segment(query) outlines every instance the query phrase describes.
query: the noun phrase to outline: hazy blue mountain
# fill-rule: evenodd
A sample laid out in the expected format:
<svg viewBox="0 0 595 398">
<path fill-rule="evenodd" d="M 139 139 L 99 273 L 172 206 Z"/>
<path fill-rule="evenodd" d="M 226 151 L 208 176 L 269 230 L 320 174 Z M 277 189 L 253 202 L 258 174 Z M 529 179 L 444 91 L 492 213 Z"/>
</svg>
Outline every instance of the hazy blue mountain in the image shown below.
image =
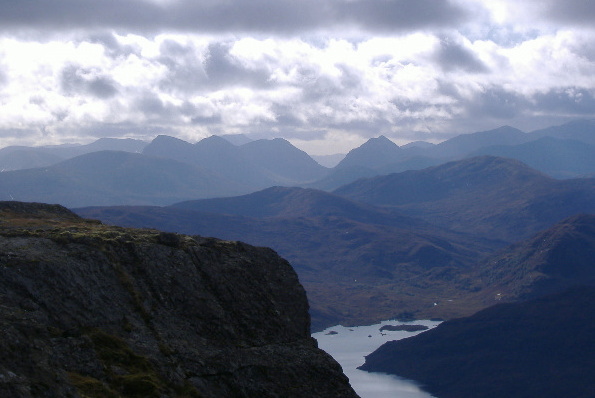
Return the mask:
<svg viewBox="0 0 595 398">
<path fill-rule="evenodd" d="M 424 141 L 414 141 L 401 146 L 402 149 L 426 149 L 431 148 L 435 146 L 435 144 Z"/>
<path fill-rule="evenodd" d="M 336 194 L 370 204 L 394 207 L 408 214 L 450 229 L 474 233 L 511 242 L 527 237 L 569 216 L 582 212 L 595 213 L 595 179 L 556 180 L 541 173 L 516 160 L 489 156 L 482 156 L 449 163 L 421 170 L 416 170 L 359 180 L 335 190 Z"/>
<path fill-rule="evenodd" d="M 276 185 L 296 185 L 321 178 L 328 170 L 316 163 L 309 155 L 293 146 L 288 141 L 281 139 L 251 141 L 241 146 L 236 146 L 222 137 L 212 136 L 193 144 L 171 137 L 159 136 L 143 150 L 145 154 L 178 160 L 195 165 L 205 170 L 213 171 L 227 179 L 252 188 L 251 190 L 257 190 Z"/>
<path fill-rule="evenodd" d="M 64 160 L 62 157 L 52 154 L 26 147 L 7 147 L 0 150 L 0 171 L 9 171 L 48 166 Z"/>
<path fill-rule="evenodd" d="M 313 188 L 330 191 L 361 178 L 370 177 L 380 174 L 379 168 L 402 160 L 403 152 L 399 146 L 384 136 L 370 139 L 359 147 L 353 149 L 333 168 L 323 177 L 316 181 L 302 185 Z"/>
<path fill-rule="evenodd" d="M 517 159 L 538 170 L 556 178 L 573 178 L 595 174 L 595 145 L 591 145 L 584 142 L 566 139 L 560 139 L 547 136 L 523 144 L 512 146 L 495 146 L 485 147 L 471 154 L 472 156 L 489 155 L 507 157 Z"/>
<path fill-rule="evenodd" d="M 436 145 L 420 141 L 411 143 L 400 147 L 384 136 L 371 139 L 359 147 L 350 151 L 340 163 L 332 169 L 328 176 L 308 186 L 319 189 L 332 190 L 361 178 L 411 170 L 417 170 L 432 166 L 438 165 L 446 161 L 467 157 L 472 152 L 487 146 L 517 144 L 526 142 L 531 139 L 527 134 L 519 130 L 508 126 L 504 126 L 493 130 L 462 135 L 455 137 Z"/>
<path fill-rule="evenodd" d="M 411 170 L 419 170 L 438 165 L 444 163 L 443 159 L 434 158 L 425 156 L 411 156 L 404 160 L 394 163 L 390 163 L 376 169 L 378 175 L 382 175 L 401 172 Z"/>
<path fill-rule="evenodd" d="M 372 168 L 360 166 L 354 166 L 350 167 L 336 167 L 330 170 L 326 176 L 317 181 L 301 185 L 305 187 L 328 191 L 332 191 L 344 185 L 348 184 L 361 178 L 366 178 L 376 176 L 381 173 L 380 172 Z"/>
<path fill-rule="evenodd" d="M 492 130 L 459 135 L 436 145 L 421 141 L 415 142 L 399 147 L 384 136 L 371 139 L 359 147 L 354 149 L 322 180 L 310 185 L 315 188 L 331 190 L 360 178 L 412 170 L 418 170 L 445 162 L 483 155 L 492 155 L 515 158 L 524 162 L 537 169 L 557 178 L 569 178 L 592 175 L 595 156 L 595 144 L 595 121 L 577 121 L 563 125 L 528 133 L 509 126 L 503 126 Z M 581 147 L 578 141 L 588 144 Z"/>
<path fill-rule="evenodd" d="M 255 190 L 275 184 L 268 177 L 246 159 L 238 147 L 221 137 L 213 136 L 206 138 L 194 144 L 172 137 L 164 136 L 159 136 L 144 150 L 145 154 L 178 160 L 218 174 L 227 179 L 251 187 Z"/>
<path fill-rule="evenodd" d="M 239 149 L 246 159 L 263 170 L 263 174 L 268 174 L 272 180 L 290 185 L 307 182 L 319 179 L 327 173 L 327 169 L 316 162 L 305 152 L 300 150 L 284 139 L 280 138 L 269 140 L 256 140 L 243 145 Z"/>
<path fill-rule="evenodd" d="M 386 343 L 367 357 L 364 365 L 359 369 L 392 374 L 419 382 L 428 391 L 437 397 L 450 398 L 467 398 L 536 397 L 547 398 L 570 397 L 591 397 L 595 387 L 595 286 L 573 288 L 561 293 L 526 302 L 502 304 L 488 308 L 470 317 L 445 322 L 433 329 L 409 338 Z"/>
<path fill-rule="evenodd" d="M 139 140 L 131 139 L 102 138 L 89 144 L 82 145 L 78 144 L 69 145 L 71 144 L 51 146 L 33 147 L 34 149 L 58 156 L 64 159 L 68 159 L 85 154 L 94 152 L 107 150 L 112 151 L 120 151 L 136 153 L 140 153 L 147 144 L 147 142 Z"/>
<path fill-rule="evenodd" d="M 105 138 L 101 138 L 91 143 L 86 145 L 82 145 L 84 152 L 79 154 L 88 153 L 99 151 L 120 151 L 136 153 L 141 153 L 144 148 L 148 143 L 142 140 L 130 139 Z"/>
<path fill-rule="evenodd" d="M 534 131 L 528 134 L 531 136 L 540 137 L 548 136 L 561 139 L 567 139 L 579 141 L 594 145 L 595 145 L 595 119 L 589 120 L 576 120 L 557 126 L 552 126 L 547 128 Z"/>
<path fill-rule="evenodd" d="M 386 164 L 395 162 L 400 159 L 402 152 L 399 146 L 384 136 L 378 136 L 380 137 L 370 139 L 359 147 L 352 149 L 336 167 L 337 168 L 351 168 L 358 167 L 375 168 Z"/>
<path fill-rule="evenodd" d="M 142 153 L 145 155 L 173 159 L 187 163 L 193 163 L 195 159 L 194 149 L 195 149 L 194 145 L 183 140 L 174 137 L 163 135 L 159 135 L 154 139 L 144 148 Z"/>
<path fill-rule="evenodd" d="M 220 136 L 211 136 L 200 141 L 194 144 L 195 150 L 195 157 L 194 164 L 204 169 L 215 171 L 225 177 L 232 181 L 241 182 L 254 188 L 253 190 L 261 189 L 268 186 L 274 185 L 274 182 L 257 167 L 241 152 L 240 147 L 234 145 Z"/>
<path fill-rule="evenodd" d="M 56 203 L 71 207 L 118 204 L 168 204 L 187 199 L 205 197 L 236 195 L 246 191 L 215 174 L 181 162 L 125 152 L 109 151 L 100 151 L 79 156 L 48 167 L 0 173 L 0 185 L 4 189 L 0 193 L 0 200 L 13 200 Z"/>
<path fill-rule="evenodd" d="M 48 166 L 70 158 L 93 152 L 107 150 L 139 153 L 148 144 L 143 141 L 132 139 L 101 138 L 94 142 L 84 145 L 76 144 L 52 145 L 35 147 L 19 146 L 13 146 L 0 149 L 0 170 L 16 170 Z"/>
<path fill-rule="evenodd" d="M 486 146 L 503 145 L 515 145 L 527 142 L 532 139 L 529 135 L 518 129 L 508 126 L 503 126 L 492 130 L 459 135 L 429 148 L 425 151 L 425 155 L 446 159 L 450 159 L 464 157 L 470 153 Z"/>
</svg>

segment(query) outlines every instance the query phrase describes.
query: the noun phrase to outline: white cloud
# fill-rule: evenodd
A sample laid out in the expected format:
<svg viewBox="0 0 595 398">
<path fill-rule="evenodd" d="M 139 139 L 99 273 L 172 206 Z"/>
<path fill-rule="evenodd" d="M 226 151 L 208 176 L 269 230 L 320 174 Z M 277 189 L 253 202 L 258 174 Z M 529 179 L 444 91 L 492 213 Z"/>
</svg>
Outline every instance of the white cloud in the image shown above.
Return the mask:
<svg viewBox="0 0 595 398">
<path fill-rule="evenodd" d="M 132 0 L 124 3 L 53 0 L 26 14 L 23 2 L 0 1 L 4 12 L 0 24 L 11 29 L 0 36 L 0 146 L 21 141 L 26 144 L 71 141 L 79 129 L 82 141 L 106 135 L 148 136 L 165 132 L 196 140 L 214 133 L 252 133 L 287 136 L 304 147 L 309 141 L 319 154 L 325 141 L 332 153 L 342 138 L 351 144 L 382 133 L 398 141 L 421 139 L 439 140 L 453 134 L 512 124 L 526 129 L 542 127 L 539 117 L 545 114 L 561 120 L 570 116 L 595 117 L 595 110 L 589 110 L 595 96 L 595 31 L 583 21 L 594 9 L 585 2 L 573 1 L 577 11 L 562 10 L 556 1 L 528 2 L 463 0 L 448 2 L 401 0 L 336 0 L 296 2 L 260 0 L 253 2 L 191 2 L 184 0 Z"/>
</svg>

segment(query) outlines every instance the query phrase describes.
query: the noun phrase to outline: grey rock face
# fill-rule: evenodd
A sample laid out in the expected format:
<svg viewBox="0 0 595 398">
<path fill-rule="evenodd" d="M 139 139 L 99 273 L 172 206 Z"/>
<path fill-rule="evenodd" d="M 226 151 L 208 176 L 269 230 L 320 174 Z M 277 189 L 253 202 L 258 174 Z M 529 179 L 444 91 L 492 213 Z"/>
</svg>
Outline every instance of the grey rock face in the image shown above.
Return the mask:
<svg viewBox="0 0 595 398">
<path fill-rule="evenodd" d="M 134 396 L 145 397 L 356 397 L 339 365 L 310 339 L 310 323 L 306 295 L 291 266 L 270 249 L 253 247 L 242 243 L 164 233 L 152 230 L 137 230 L 109 227 L 48 206 L 0 202 L 0 396 L 23 397 L 48 397 L 77 396 L 102 397 Z"/>
</svg>

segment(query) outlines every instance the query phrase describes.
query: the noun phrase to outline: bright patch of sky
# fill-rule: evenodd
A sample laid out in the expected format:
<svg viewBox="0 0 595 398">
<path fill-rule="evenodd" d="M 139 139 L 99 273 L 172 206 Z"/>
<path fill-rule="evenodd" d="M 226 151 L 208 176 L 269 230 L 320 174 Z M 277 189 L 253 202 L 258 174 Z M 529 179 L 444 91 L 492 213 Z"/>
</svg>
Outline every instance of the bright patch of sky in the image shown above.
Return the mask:
<svg viewBox="0 0 595 398">
<path fill-rule="evenodd" d="M 558 1 L 464 0 L 306 0 L 298 3 L 286 0 L 224 1 L 155 0 L 97 1 L 83 0 L 0 0 L 0 118 L 0 147 L 14 144 L 33 145 L 91 141 L 105 136 L 150 139 L 158 134 L 170 134 L 193 142 L 211 135 L 244 133 L 256 138 L 284 137 L 311 154 L 344 152 L 381 133 L 399 143 L 420 140 L 437 142 L 458 134 L 490 129 L 509 124 L 527 131 L 576 118 L 595 117 L 595 32 L 590 21 L 595 20 L 595 3 L 583 0 Z"/>
</svg>

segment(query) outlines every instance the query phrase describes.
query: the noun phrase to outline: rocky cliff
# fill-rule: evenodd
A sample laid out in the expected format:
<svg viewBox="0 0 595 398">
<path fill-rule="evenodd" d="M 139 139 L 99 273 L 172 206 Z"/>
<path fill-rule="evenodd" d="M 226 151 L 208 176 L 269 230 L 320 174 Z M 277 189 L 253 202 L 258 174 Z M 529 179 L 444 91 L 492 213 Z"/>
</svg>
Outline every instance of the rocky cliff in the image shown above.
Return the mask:
<svg viewBox="0 0 595 398">
<path fill-rule="evenodd" d="M 306 295 L 291 266 L 270 249 L 252 247 L 245 244 L 145 230 L 112 227 L 80 218 L 63 207 L 0 201 L 0 396 L 21 397 L 303 397 L 356 397 L 339 365 L 319 348 L 311 337 Z"/>
</svg>

